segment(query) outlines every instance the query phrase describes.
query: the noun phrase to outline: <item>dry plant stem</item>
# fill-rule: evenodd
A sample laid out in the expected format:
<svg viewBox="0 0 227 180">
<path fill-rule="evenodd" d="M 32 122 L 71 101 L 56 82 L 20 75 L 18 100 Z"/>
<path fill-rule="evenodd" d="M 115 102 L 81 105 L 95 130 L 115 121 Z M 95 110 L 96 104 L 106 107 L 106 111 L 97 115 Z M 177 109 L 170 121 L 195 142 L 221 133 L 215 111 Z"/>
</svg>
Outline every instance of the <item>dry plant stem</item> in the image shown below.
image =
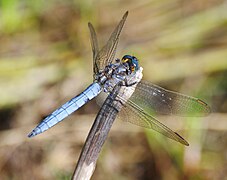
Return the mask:
<svg viewBox="0 0 227 180">
<path fill-rule="evenodd" d="M 83 148 L 78 162 L 73 175 L 72 179 L 75 180 L 89 180 L 94 172 L 99 153 L 107 137 L 109 131 L 118 113 L 122 106 L 122 104 L 114 99 L 116 98 L 119 87 L 116 87 L 112 95 L 108 96 L 98 114 L 86 140 L 85 144 Z"/>
</svg>

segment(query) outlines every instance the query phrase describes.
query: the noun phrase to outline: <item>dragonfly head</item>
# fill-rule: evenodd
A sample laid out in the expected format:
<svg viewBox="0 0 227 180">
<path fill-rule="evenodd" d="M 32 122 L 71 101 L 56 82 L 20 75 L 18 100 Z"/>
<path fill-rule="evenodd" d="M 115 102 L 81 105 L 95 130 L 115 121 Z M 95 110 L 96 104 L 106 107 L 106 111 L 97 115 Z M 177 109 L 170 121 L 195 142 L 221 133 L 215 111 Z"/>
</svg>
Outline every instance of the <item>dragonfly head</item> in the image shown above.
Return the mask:
<svg viewBox="0 0 227 180">
<path fill-rule="evenodd" d="M 127 63 L 129 67 L 131 72 L 137 71 L 139 68 L 138 59 L 136 57 L 129 55 L 125 55 L 124 57 L 123 55 L 122 61 L 121 59 L 122 63 Z"/>
</svg>

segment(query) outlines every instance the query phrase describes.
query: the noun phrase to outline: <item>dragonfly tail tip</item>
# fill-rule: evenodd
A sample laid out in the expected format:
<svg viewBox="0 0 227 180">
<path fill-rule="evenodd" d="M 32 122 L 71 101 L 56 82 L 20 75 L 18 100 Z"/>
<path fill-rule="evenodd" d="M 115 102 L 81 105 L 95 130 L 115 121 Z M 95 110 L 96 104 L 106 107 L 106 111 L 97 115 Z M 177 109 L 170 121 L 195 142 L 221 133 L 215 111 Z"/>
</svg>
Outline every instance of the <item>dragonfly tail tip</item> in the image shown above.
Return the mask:
<svg viewBox="0 0 227 180">
<path fill-rule="evenodd" d="M 34 137 L 36 135 L 33 130 L 32 132 L 30 132 L 27 136 L 30 138 Z"/>
</svg>

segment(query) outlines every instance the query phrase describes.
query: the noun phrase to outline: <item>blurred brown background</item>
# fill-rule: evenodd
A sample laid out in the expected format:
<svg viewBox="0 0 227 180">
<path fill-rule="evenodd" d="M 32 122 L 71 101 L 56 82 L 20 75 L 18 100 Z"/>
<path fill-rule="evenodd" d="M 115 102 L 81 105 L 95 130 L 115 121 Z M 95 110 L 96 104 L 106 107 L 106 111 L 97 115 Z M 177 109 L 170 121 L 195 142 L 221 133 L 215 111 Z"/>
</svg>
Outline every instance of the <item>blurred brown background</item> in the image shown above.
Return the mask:
<svg viewBox="0 0 227 180">
<path fill-rule="evenodd" d="M 190 144 L 189 148 L 166 138 L 151 130 L 145 130 L 139 127 L 116 120 L 101 153 L 93 179 L 98 180 L 136 180 L 159 179 L 167 180 L 182 179 L 225 179 L 227 175 L 227 53 L 227 1 L 221 0 L 202 0 L 198 1 L 174 0 L 161 0 L 146 1 L 126 0 L 106 1 L 102 0 L 68 1 L 52 0 L 48 1 L 32 0 L 0 0 L 0 179 L 6 180 L 47 179 L 70 179 L 83 144 L 99 108 L 94 101 L 90 102 L 64 121 L 45 133 L 32 139 L 27 139 L 27 134 L 36 126 L 39 121 L 59 106 L 86 88 L 92 81 L 92 56 L 87 25 L 89 21 L 95 26 L 100 44 L 104 44 L 126 10 L 129 10 L 129 16 L 123 30 L 118 48 L 117 57 L 121 58 L 125 54 L 131 54 L 139 58 L 140 65 L 144 67 L 144 79 L 169 89 L 200 98 L 207 102 L 212 108 L 212 113 L 209 117 L 198 118 L 172 117 L 158 118 L 172 129 L 180 133 Z"/>
</svg>

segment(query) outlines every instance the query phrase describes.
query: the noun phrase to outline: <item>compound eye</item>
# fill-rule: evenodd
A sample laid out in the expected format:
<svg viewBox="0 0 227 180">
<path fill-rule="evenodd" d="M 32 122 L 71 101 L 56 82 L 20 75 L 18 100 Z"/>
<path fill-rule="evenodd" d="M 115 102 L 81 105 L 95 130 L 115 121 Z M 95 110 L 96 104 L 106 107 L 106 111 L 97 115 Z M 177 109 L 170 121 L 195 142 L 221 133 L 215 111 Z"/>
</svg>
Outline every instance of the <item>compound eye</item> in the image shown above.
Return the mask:
<svg viewBox="0 0 227 180">
<path fill-rule="evenodd" d="M 129 59 L 127 58 L 122 58 L 122 62 L 125 63 L 129 61 Z"/>
<path fill-rule="evenodd" d="M 123 63 L 126 62 L 130 62 L 132 60 L 132 56 L 128 55 L 126 55 L 122 57 L 122 61 Z"/>
</svg>

